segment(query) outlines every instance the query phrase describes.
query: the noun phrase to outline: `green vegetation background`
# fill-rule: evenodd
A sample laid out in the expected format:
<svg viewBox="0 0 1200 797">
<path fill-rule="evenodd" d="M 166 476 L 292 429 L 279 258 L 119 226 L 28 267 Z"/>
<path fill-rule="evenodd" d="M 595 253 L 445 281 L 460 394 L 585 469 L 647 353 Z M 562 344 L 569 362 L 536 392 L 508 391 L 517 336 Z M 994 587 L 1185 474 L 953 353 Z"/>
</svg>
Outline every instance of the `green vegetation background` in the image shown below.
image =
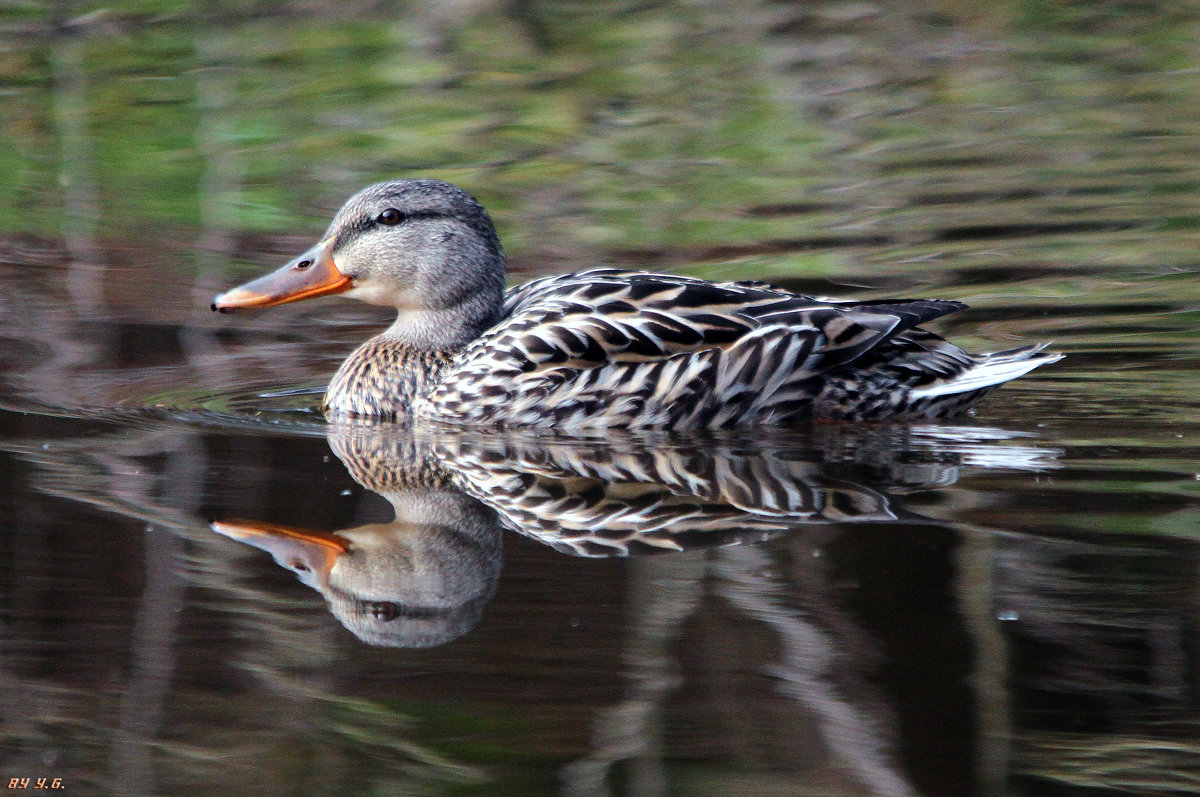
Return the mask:
<svg viewBox="0 0 1200 797">
<path fill-rule="evenodd" d="M 87 229 L 104 242 L 151 241 L 211 226 L 241 234 L 313 234 L 348 193 L 373 180 L 404 175 L 438 176 L 464 185 L 494 211 L 510 253 L 570 261 L 598 251 L 677 252 L 676 261 L 695 262 L 711 247 L 736 247 L 856 225 L 853 209 L 869 206 L 873 197 L 857 181 L 879 179 L 879 152 L 899 157 L 912 142 L 955 147 L 980 138 L 979 108 L 1008 109 L 1004 123 L 1043 173 L 1046 149 L 1090 123 L 1124 133 L 1140 107 L 1131 100 L 1139 75 L 1195 65 L 1197 14 L 1188 4 L 1165 4 L 1149 15 L 1117 3 L 999 2 L 968 10 L 930 1 L 902 10 L 847 3 L 550 2 L 545 0 L 461 3 L 184 3 L 129 0 L 109 3 L 10 3 L 0 20 L 0 232 L 53 238 L 81 222 L 64 191 L 86 189 Z M 969 68 L 932 72 L 924 65 L 943 47 L 969 49 L 981 42 L 1003 54 L 1004 70 L 996 69 L 996 57 L 965 59 Z M 1055 102 L 1057 128 L 1031 127 L 1025 110 L 1039 102 Z M 774 259 L 818 271 L 838 266 L 826 256 L 789 252 Z M 1164 180 L 1158 189 L 1191 191 L 1195 184 Z M 853 68 L 836 50 L 853 49 Z M 847 195 L 813 202 L 830 189 Z M 1178 87 L 1194 96 L 1193 77 Z"/>
</svg>

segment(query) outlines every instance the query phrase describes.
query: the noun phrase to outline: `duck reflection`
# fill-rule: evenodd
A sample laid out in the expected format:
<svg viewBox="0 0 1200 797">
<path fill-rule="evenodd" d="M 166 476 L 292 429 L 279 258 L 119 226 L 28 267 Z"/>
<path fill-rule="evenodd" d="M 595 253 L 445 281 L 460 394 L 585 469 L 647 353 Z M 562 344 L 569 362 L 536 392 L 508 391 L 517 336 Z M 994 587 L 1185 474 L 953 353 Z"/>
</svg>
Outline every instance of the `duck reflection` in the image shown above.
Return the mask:
<svg viewBox="0 0 1200 797">
<path fill-rule="evenodd" d="M 591 439 L 561 439 L 527 433 L 469 433 L 347 421 L 329 426 L 329 445 L 359 485 L 386 498 L 395 513 L 391 521 L 326 532 L 262 522 L 220 521 L 211 524 L 217 533 L 264 550 L 328 600 L 332 613 L 361 640 L 381 646 L 426 647 L 448 643 L 475 627 L 494 592 L 501 568 L 501 531 L 508 529 L 575 556 L 634 556 L 765 541 L 803 525 L 854 522 L 880 523 L 924 520 L 898 504 L 904 492 L 953 484 L 961 466 L 978 463 L 979 430 L 958 441 L 968 446 L 956 450 L 919 427 L 875 428 L 868 442 L 849 439 L 861 431 L 837 427 L 780 446 L 738 438 L 680 439 L 669 434 L 624 433 Z M 1031 464 L 1047 453 L 1034 448 L 991 446 L 984 457 Z"/>
<path fill-rule="evenodd" d="M 494 593 L 501 566 L 501 525 L 495 511 L 456 488 L 449 473 L 430 456 L 428 446 L 408 438 L 373 434 L 365 427 L 334 427 L 328 436 L 331 447 L 360 485 L 387 498 L 396 516 L 390 522 L 368 524 L 331 533 L 267 523 L 243 522 L 214 522 L 211 527 L 221 534 L 269 552 L 280 565 L 294 571 L 302 582 L 323 594 L 337 620 L 362 640 L 374 645 L 398 647 L 431 647 L 453 640 L 473 628 L 481 618 L 483 607 Z"/>
</svg>

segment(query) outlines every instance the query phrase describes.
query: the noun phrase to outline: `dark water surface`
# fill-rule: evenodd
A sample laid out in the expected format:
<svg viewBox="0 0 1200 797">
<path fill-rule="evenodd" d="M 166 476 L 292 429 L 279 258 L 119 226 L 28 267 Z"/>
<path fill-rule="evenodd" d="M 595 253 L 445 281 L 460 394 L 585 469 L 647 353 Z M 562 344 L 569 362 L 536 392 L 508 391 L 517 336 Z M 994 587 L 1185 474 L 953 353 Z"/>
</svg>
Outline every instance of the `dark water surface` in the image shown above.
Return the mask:
<svg viewBox="0 0 1200 797">
<path fill-rule="evenodd" d="M 254 5 L 219 24 L 150 2 L 58 26 L 34 3 L 0 20 L 0 185 L 0 781 L 60 777 L 69 794 L 1062 795 L 1200 794 L 1200 280 L 1200 127 L 1200 12 L 1190 3 L 1143 7 L 1018 2 L 972 12 L 853 3 L 483 4 L 349 5 L 340 13 Z M 997 392 L 971 416 L 946 424 L 820 426 L 701 435 L 610 434 L 591 439 L 327 423 L 314 409 L 325 381 L 347 351 L 387 317 L 332 300 L 225 318 L 207 312 L 211 293 L 303 252 L 343 198 L 364 183 L 405 173 L 459 181 L 492 207 L 513 262 L 513 280 L 599 263 L 774 282 L 814 294 L 959 298 L 972 306 L 935 327 L 974 351 L 1048 340 L 1067 358 Z"/>
</svg>

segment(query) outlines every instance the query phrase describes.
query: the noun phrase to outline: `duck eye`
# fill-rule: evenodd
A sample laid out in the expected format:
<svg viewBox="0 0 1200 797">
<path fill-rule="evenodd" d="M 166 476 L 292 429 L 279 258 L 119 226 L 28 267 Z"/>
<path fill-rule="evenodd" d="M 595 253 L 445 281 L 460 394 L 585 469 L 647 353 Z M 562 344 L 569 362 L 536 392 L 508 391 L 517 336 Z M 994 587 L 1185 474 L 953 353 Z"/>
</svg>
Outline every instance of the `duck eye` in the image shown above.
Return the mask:
<svg viewBox="0 0 1200 797">
<path fill-rule="evenodd" d="M 388 208 L 379 214 L 377 221 L 383 225 L 392 226 L 399 224 L 404 218 L 404 214 L 394 208 Z"/>
</svg>

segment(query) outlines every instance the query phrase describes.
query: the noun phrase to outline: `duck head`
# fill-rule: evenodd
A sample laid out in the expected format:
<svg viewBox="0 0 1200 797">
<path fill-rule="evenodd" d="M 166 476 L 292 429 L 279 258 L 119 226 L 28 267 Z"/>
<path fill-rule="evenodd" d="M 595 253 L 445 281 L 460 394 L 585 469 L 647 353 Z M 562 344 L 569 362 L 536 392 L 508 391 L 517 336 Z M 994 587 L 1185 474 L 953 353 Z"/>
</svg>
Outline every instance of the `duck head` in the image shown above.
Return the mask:
<svg viewBox="0 0 1200 797">
<path fill-rule="evenodd" d="M 223 312 L 276 305 L 336 293 L 374 304 L 395 307 L 401 314 L 393 331 L 408 344 L 432 348 L 465 345 L 496 321 L 503 303 L 505 260 L 491 217 L 471 195 L 448 183 L 427 179 L 401 179 L 371 185 L 350 198 L 337 214 L 319 243 L 274 272 L 215 297 L 212 309 Z"/>
<path fill-rule="evenodd" d="M 485 607 L 495 591 L 501 565 L 500 525 L 476 523 L 481 512 L 472 517 L 463 517 L 459 527 L 404 521 L 367 525 L 331 533 L 271 523 L 238 520 L 212 522 L 212 531 L 270 553 L 278 564 L 294 572 L 303 583 L 323 594 L 334 616 L 361 640 L 373 645 L 416 648 L 440 645 L 464 635 L 480 621 Z"/>
</svg>

